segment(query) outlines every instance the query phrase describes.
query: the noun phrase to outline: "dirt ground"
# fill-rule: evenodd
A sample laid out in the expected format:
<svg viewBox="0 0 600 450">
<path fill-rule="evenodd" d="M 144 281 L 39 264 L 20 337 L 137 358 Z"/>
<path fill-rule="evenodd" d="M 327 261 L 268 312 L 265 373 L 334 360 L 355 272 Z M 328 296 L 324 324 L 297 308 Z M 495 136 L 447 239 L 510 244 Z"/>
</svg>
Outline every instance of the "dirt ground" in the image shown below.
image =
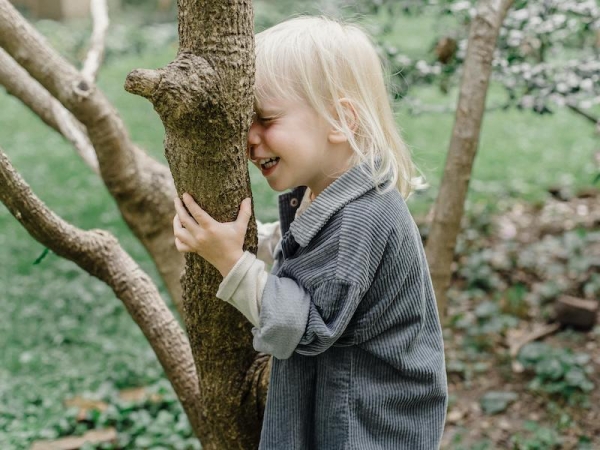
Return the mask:
<svg viewBox="0 0 600 450">
<path fill-rule="evenodd" d="M 548 337 L 543 341 L 553 346 L 570 348 L 574 350 L 593 354 L 592 361 L 593 372 L 591 378 L 596 388 L 589 394 L 588 405 L 577 404 L 572 407 L 562 400 L 553 400 L 550 396 L 533 393 L 526 388 L 532 376 L 530 373 L 513 373 L 505 358 L 501 356 L 488 370 L 466 382 L 453 374 L 449 373 L 449 391 L 451 399 L 442 446 L 443 449 L 469 449 L 473 448 L 502 449 L 538 448 L 542 450 L 554 448 L 561 449 L 578 449 L 583 448 L 600 449 L 600 368 L 600 337 L 597 332 L 581 333 L 580 339 L 575 339 L 561 335 Z M 513 438 L 518 433 L 534 441 L 533 433 L 524 431 L 523 425 L 527 420 L 558 432 L 559 438 L 557 445 L 545 447 L 541 443 L 537 446 L 523 447 L 514 447 Z M 485 414 L 480 405 L 480 400 L 485 393 L 491 391 L 508 391 L 517 393 L 517 400 L 511 403 L 504 412 L 492 415 Z M 580 447 L 580 436 L 585 436 L 591 440 L 591 446 Z M 476 447 L 475 444 L 489 441 L 488 447 Z M 453 346 L 449 343 L 448 350 Z"/>
<path fill-rule="evenodd" d="M 442 448 L 455 450 L 530 449 L 600 449 L 600 324 L 589 331 L 579 331 L 559 326 L 546 312 L 553 309 L 547 305 L 545 309 L 526 296 L 527 310 L 516 326 L 495 335 L 486 336 L 488 348 L 470 359 L 464 343 L 466 331 L 445 326 L 445 337 L 447 360 L 461 360 L 461 370 L 455 371 L 452 366 L 448 367 L 450 402 Z M 600 194 L 593 190 L 572 198 L 564 199 L 558 193 L 545 204 L 536 206 L 517 204 L 505 213 L 493 219 L 492 233 L 480 239 L 479 245 L 501 255 L 508 242 L 515 244 L 524 250 L 546 239 L 550 248 L 557 245 L 547 237 L 562 236 L 572 230 L 582 230 L 596 234 L 600 229 Z M 544 329 L 548 332 L 537 340 L 556 348 L 565 348 L 590 355 L 590 378 L 595 388 L 589 393 L 569 399 L 532 390 L 528 386 L 534 375 L 531 371 L 521 370 L 509 351 L 516 341 Z M 589 260 L 585 274 L 576 276 L 565 270 L 565 294 L 583 297 L 583 291 L 578 281 L 600 273 L 600 242 L 591 239 L 581 253 Z M 504 277 L 507 287 L 518 281 L 532 291 L 549 277 L 548 273 L 516 269 L 510 269 L 510 275 Z M 490 391 L 510 392 L 516 394 L 505 410 L 495 414 L 484 413 L 480 400 Z M 478 304 L 475 299 L 449 306 L 449 316 L 460 313 L 471 314 Z M 563 250 L 554 248 L 542 257 L 535 253 L 546 264 L 561 263 L 568 264 L 569 255 L 556 256 Z M 463 288 L 464 281 L 457 276 L 453 282 L 455 291 Z M 597 293 L 591 298 L 587 300 L 598 300 Z"/>
</svg>

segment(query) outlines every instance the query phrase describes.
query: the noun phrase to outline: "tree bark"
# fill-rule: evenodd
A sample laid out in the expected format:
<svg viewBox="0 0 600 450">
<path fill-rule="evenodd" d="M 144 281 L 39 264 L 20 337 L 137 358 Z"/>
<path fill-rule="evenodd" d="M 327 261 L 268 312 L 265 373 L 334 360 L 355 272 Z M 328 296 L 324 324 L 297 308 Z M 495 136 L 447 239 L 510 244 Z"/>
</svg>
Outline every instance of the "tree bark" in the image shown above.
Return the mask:
<svg viewBox="0 0 600 450">
<path fill-rule="evenodd" d="M 179 52 L 175 61 L 160 70 L 135 70 L 127 77 L 126 90 L 151 100 L 165 127 L 165 150 L 178 193 L 189 192 L 204 210 L 220 222 L 235 220 L 242 200 L 251 195 L 246 158 L 247 137 L 253 105 L 254 50 L 252 9 L 250 0 L 233 0 L 226 2 L 211 0 L 179 0 Z M 186 271 L 183 279 L 185 320 L 196 364 L 202 397 L 203 420 L 200 429 L 200 439 L 204 449 L 254 449 L 258 446 L 261 424 L 260 380 L 264 378 L 268 358 L 256 354 L 252 348 L 251 326 L 244 317 L 229 305 L 214 297 L 221 280 L 219 272 L 194 253 L 186 255 Z M 257 235 L 255 221 L 251 219 L 245 245 L 247 249 L 256 252 Z"/>
<path fill-rule="evenodd" d="M 98 88 L 53 50 L 44 39 L 16 10 L 7 0 L 0 0 L 0 46 L 53 96 L 63 104 L 87 129 L 88 135 L 95 149 L 103 181 L 116 202 L 125 221 L 152 257 L 174 302 L 181 307 L 181 292 L 180 277 L 183 271 L 183 258 L 175 249 L 171 222 L 174 212 L 172 200 L 176 193 L 171 175 L 166 167 L 151 158 L 132 143 L 123 123 L 115 110 Z"/>
<path fill-rule="evenodd" d="M 459 98 L 453 131 L 440 189 L 434 207 L 434 215 L 426 246 L 426 251 L 440 315 L 444 318 L 446 309 L 446 293 L 451 277 L 451 266 L 461 221 L 473 163 L 477 150 L 492 66 L 493 55 L 501 26 L 513 0 L 481 0 L 477 7 L 477 13 L 471 24 L 466 57 L 464 63 Z"/>
<path fill-rule="evenodd" d="M 109 24 L 108 10 L 106 0 L 90 0 L 90 7 L 93 24 L 93 30 L 90 42 L 90 47 L 81 71 L 82 75 L 90 81 L 95 81 L 103 59 L 104 55 L 105 39 Z"/>
<path fill-rule="evenodd" d="M 174 316 L 164 303 L 157 289 L 152 281 L 119 245 L 116 239 L 104 230 L 81 230 L 64 221 L 45 206 L 34 194 L 13 168 L 4 152 L 0 148 L 0 199 L 31 236 L 58 255 L 74 262 L 90 274 L 105 282 L 123 303 L 136 323 L 147 338 L 173 387 L 194 429 L 199 429 L 201 402 L 196 373 L 190 346 L 183 331 Z"/>
<path fill-rule="evenodd" d="M 35 80 L 0 47 L 0 84 L 4 86 L 9 94 L 17 98 L 37 115 L 46 124 L 61 134 L 72 143 L 79 155 L 84 161 L 95 173 L 99 174 L 98 162 L 94 148 L 90 141 L 85 128 L 71 113 Z"/>
</svg>

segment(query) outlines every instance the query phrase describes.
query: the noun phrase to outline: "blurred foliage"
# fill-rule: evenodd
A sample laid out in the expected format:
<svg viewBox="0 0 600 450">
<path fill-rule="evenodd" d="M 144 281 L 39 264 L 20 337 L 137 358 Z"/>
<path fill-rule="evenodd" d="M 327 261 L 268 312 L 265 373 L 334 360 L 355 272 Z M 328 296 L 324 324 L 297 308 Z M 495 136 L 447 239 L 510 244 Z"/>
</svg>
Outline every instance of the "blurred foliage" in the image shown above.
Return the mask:
<svg viewBox="0 0 600 450">
<path fill-rule="evenodd" d="M 468 292 L 480 292 L 487 296 L 495 295 L 502 304 L 503 311 L 522 317 L 527 317 L 527 305 L 543 306 L 563 294 L 592 299 L 597 298 L 600 294 L 600 261 L 597 254 L 600 242 L 600 232 L 594 229 L 588 230 L 582 228 L 544 235 L 540 238 L 525 242 L 509 239 L 489 238 L 487 230 L 478 229 L 474 224 L 482 219 L 468 216 L 465 220 L 466 224 L 465 230 L 459 237 L 457 248 L 457 269 L 454 276 L 455 281 Z"/>
<path fill-rule="evenodd" d="M 506 391 L 488 391 L 480 400 L 480 404 L 482 409 L 485 413 L 490 415 L 499 413 L 505 411 L 509 404 L 513 402 L 518 399 L 518 395 L 514 392 Z"/>
<path fill-rule="evenodd" d="M 96 392 L 86 392 L 83 397 L 97 404 L 103 403 L 105 409 L 69 407 L 62 416 L 49 423 L 36 435 L 41 439 L 52 440 L 68 436 L 79 436 L 90 430 L 97 429 L 114 428 L 118 434 L 117 443 L 86 444 L 81 450 L 102 450 L 117 449 L 121 450 L 158 449 L 181 450 L 200 450 L 201 446 L 191 429 L 189 422 L 176 396 L 167 380 L 160 381 L 144 388 L 145 395 L 135 400 L 124 400 L 117 389 L 109 383 L 103 383 Z"/>
<path fill-rule="evenodd" d="M 178 40 L 176 23 L 172 22 L 162 23 L 146 23 L 147 17 L 129 13 L 126 17 L 120 17 L 112 20 L 105 42 L 105 64 L 126 55 L 138 55 L 151 52 L 156 49 L 176 45 Z M 46 36 L 52 46 L 57 49 L 72 63 L 77 65 L 84 59 L 88 49 L 89 41 L 90 25 L 89 21 L 72 21 L 68 27 L 59 22 L 48 20 L 41 20 L 36 22 L 36 28 Z"/>
<path fill-rule="evenodd" d="M 562 448 L 562 442 L 556 430 L 555 429 L 543 426 L 533 421 L 526 421 L 523 427 L 526 431 L 518 433 L 511 438 L 512 450 L 550 450 Z"/>
<path fill-rule="evenodd" d="M 584 353 L 575 353 L 569 348 L 553 348 L 543 342 L 533 342 L 524 346 L 519 353 L 518 358 L 525 368 L 532 370 L 535 376 L 529 384 L 531 390 L 560 396 L 572 405 L 585 406 L 584 397 L 580 394 L 587 394 L 595 387 L 589 377 L 592 371 L 590 354 Z"/>
<path fill-rule="evenodd" d="M 568 106 L 585 111 L 600 103 L 600 7 L 595 0 L 517 0 L 510 10 L 501 30 L 497 50 L 493 62 L 493 78 L 504 87 L 506 94 L 505 107 L 514 106 L 531 110 L 541 114 L 552 112 L 553 105 Z M 390 62 L 393 72 L 397 74 L 396 86 L 399 97 L 410 95 L 410 90 L 420 84 L 437 84 L 445 92 L 458 82 L 458 75 L 466 54 L 468 26 L 475 15 L 475 0 L 452 0 L 406 1 L 377 0 L 359 2 L 366 13 L 383 15 L 387 19 L 376 34 L 382 53 Z M 408 56 L 401 51 L 401 43 L 393 39 L 394 19 L 398 14 L 435 16 L 444 26 L 439 27 L 443 35 L 431 36 L 430 53 L 428 58 Z"/>
</svg>

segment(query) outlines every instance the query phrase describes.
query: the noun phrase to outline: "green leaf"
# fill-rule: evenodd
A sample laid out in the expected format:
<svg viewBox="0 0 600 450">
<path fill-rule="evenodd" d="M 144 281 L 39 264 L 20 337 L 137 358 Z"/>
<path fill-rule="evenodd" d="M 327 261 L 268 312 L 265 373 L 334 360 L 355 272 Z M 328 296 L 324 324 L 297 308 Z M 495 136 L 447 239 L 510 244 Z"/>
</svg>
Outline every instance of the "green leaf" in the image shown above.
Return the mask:
<svg viewBox="0 0 600 450">
<path fill-rule="evenodd" d="M 523 346 L 518 355 L 518 360 L 525 365 L 530 365 L 542 360 L 545 355 L 549 353 L 550 347 L 546 344 L 539 342 L 533 342 Z"/>
<path fill-rule="evenodd" d="M 46 257 L 50 250 L 47 248 L 45 248 L 41 254 L 33 263 L 33 265 L 37 265 L 41 263 L 42 260 Z"/>
<path fill-rule="evenodd" d="M 484 394 L 480 400 L 480 404 L 483 411 L 487 414 L 495 414 L 504 411 L 508 406 L 512 402 L 516 400 L 518 396 L 515 392 L 505 391 L 490 391 Z"/>
<path fill-rule="evenodd" d="M 488 318 L 493 316 L 498 313 L 499 309 L 497 305 L 490 301 L 484 301 L 477 306 L 475 310 L 475 315 L 480 319 L 484 318 Z"/>
<path fill-rule="evenodd" d="M 551 380 L 557 380 L 561 379 L 565 375 L 565 371 L 561 363 L 556 359 L 547 359 L 543 360 L 537 364 L 535 369 L 536 373 L 544 378 L 547 378 Z"/>
</svg>

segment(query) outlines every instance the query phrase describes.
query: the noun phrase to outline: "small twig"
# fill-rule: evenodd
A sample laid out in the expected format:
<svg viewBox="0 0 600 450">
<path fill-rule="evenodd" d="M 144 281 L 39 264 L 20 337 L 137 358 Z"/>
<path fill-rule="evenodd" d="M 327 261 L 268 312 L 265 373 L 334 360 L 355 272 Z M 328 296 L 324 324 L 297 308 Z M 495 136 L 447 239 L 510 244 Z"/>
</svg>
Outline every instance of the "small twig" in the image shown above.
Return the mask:
<svg viewBox="0 0 600 450">
<path fill-rule="evenodd" d="M 599 130 L 600 128 L 600 118 L 596 117 L 595 117 L 575 104 L 569 103 L 567 103 L 568 108 L 572 110 L 574 112 L 582 116 L 595 125 Z"/>
<path fill-rule="evenodd" d="M 545 325 L 538 329 L 511 343 L 509 352 L 512 361 L 511 365 L 514 373 L 522 373 L 524 369 L 523 365 L 516 359 L 518 354 L 522 347 L 529 343 L 552 334 L 559 330 L 561 326 L 558 322 L 553 324 Z"/>
<path fill-rule="evenodd" d="M 93 22 L 93 30 L 89 50 L 81 72 L 84 77 L 91 81 L 95 81 L 99 69 L 103 59 L 105 47 L 105 38 L 109 24 L 109 20 L 107 8 L 106 0 L 90 0 L 91 14 Z"/>
</svg>

